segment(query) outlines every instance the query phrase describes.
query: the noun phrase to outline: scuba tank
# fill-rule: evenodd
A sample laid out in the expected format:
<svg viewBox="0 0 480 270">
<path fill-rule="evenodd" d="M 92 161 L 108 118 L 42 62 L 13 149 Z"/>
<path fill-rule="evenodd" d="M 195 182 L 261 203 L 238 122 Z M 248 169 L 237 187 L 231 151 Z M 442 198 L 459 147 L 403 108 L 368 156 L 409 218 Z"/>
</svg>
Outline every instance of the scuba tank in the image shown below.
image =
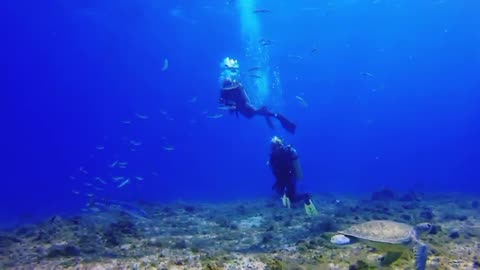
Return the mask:
<svg viewBox="0 0 480 270">
<path fill-rule="evenodd" d="M 294 172 L 294 173 L 296 180 L 300 180 L 303 179 L 303 170 L 302 170 L 298 155 L 297 154 L 295 149 L 290 145 L 288 147 L 288 151 L 290 154 L 292 158 L 292 165 Z"/>
</svg>

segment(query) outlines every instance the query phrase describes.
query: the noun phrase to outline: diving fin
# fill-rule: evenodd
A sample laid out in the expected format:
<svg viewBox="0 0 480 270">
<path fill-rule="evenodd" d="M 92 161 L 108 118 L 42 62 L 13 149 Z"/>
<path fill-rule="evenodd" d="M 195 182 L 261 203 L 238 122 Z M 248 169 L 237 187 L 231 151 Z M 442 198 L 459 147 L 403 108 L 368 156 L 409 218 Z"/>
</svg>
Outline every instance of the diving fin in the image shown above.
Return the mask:
<svg viewBox="0 0 480 270">
<path fill-rule="evenodd" d="M 289 132 L 293 134 L 294 134 L 296 129 L 296 125 L 292 122 L 287 119 L 282 115 L 280 114 L 276 114 L 276 117 L 280 122 L 283 128 Z"/>
<path fill-rule="evenodd" d="M 289 208 L 290 210 L 291 206 L 291 202 L 290 200 L 286 195 L 285 193 L 282 197 L 282 202 L 283 206 Z"/>
<path fill-rule="evenodd" d="M 309 202 L 304 204 L 305 211 L 308 216 L 314 216 L 318 214 L 318 212 L 316 208 L 311 199 L 310 198 Z"/>
</svg>

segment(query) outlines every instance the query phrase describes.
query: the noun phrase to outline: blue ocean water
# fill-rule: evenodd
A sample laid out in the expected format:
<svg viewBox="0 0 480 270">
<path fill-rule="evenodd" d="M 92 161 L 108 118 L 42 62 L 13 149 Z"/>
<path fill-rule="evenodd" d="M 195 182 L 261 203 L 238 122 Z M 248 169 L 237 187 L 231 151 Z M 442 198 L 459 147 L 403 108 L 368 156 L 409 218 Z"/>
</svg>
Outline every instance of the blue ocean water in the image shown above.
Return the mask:
<svg viewBox="0 0 480 270">
<path fill-rule="evenodd" d="M 414 190 L 422 192 L 478 192 L 479 188 L 480 132 L 480 31 L 479 4 L 473 1 L 403 1 L 389 0 L 361 1 L 255 1 L 253 10 L 247 1 L 31 1 L 7 1 L 2 16 L 2 108 L 2 184 L 0 199 L 0 219 L 8 224 L 56 213 L 78 212 L 92 197 L 128 201 L 133 200 L 156 201 L 191 200 L 220 201 L 271 196 L 272 175 L 266 164 L 269 152 L 269 140 L 275 134 L 298 149 L 305 177 L 299 189 L 314 193 L 343 193 L 364 194 L 386 187 L 399 191 Z M 269 83 L 260 97 L 252 77 L 244 76 L 249 93 L 273 109 L 282 113 L 298 124 L 296 135 L 287 134 L 279 125 L 272 131 L 261 118 L 238 118 L 218 109 L 220 63 L 226 56 L 238 59 L 243 73 L 258 63 L 268 68 Z M 110 178 L 119 175 L 131 179 L 120 189 Z M 114 161 L 129 162 L 125 169 L 111 168 Z M 111 181 L 104 187 L 95 177 Z M 261 60 L 252 56 L 260 50 Z"/>
</svg>

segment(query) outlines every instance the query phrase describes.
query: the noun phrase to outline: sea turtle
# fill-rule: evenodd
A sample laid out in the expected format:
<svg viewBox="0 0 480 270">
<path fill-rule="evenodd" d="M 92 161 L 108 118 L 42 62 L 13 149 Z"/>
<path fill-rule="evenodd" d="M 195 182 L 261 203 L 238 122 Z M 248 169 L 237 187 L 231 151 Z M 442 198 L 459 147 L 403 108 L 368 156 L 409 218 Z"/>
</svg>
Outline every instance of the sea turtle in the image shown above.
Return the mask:
<svg viewBox="0 0 480 270">
<path fill-rule="evenodd" d="M 369 241 L 393 244 L 399 244 L 406 245 L 413 248 L 415 255 L 415 270 L 423 270 L 426 268 L 426 264 L 428 252 L 428 246 L 417 238 L 421 232 L 427 232 L 431 230 L 433 224 L 427 223 L 420 223 L 414 227 L 410 225 L 402 223 L 386 220 L 374 220 L 354 225 L 343 231 L 339 231 L 339 233 L 348 236 Z"/>
</svg>

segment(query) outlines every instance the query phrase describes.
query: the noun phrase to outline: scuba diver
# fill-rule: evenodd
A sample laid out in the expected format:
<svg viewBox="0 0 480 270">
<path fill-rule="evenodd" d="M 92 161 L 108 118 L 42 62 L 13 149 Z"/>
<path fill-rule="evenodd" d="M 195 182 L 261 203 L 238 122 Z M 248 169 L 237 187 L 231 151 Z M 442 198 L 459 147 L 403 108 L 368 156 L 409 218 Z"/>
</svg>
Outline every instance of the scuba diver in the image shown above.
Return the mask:
<svg viewBox="0 0 480 270">
<path fill-rule="evenodd" d="M 290 145 L 285 145 L 281 139 L 275 136 L 271 140 L 271 149 L 270 158 L 268 163 L 276 179 L 276 181 L 272 188 L 278 195 L 283 195 L 282 200 L 284 206 L 290 208 L 292 203 L 303 201 L 304 203 L 305 212 L 309 215 L 315 215 L 318 213 L 315 206 L 312 201 L 310 195 L 306 193 L 297 193 L 297 182 L 303 178 L 303 175 L 298 156 L 296 150 Z"/>
<path fill-rule="evenodd" d="M 252 105 L 248 96 L 242 84 L 238 81 L 239 73 L 238 75 L 239 66 L 238 61 L 226 57 L 223 63 L 223 71 L 220 77 L 222 86 L 220 94 L 219 102 L 230 110 L 231 113 L 235 113 L 237 117 L 239 113 L 247 118 L 251 118 L 257 115 L 264 116 L 269 126 L 273 128 L 273 124 L 271 120 L 272 117 L 278 119 L 284 129 L 293 134 L 296 129 L 296 125 L 280 114 L 271 112 L 265 105 L 260 108 L 256 108 Z"/>
</svg>

